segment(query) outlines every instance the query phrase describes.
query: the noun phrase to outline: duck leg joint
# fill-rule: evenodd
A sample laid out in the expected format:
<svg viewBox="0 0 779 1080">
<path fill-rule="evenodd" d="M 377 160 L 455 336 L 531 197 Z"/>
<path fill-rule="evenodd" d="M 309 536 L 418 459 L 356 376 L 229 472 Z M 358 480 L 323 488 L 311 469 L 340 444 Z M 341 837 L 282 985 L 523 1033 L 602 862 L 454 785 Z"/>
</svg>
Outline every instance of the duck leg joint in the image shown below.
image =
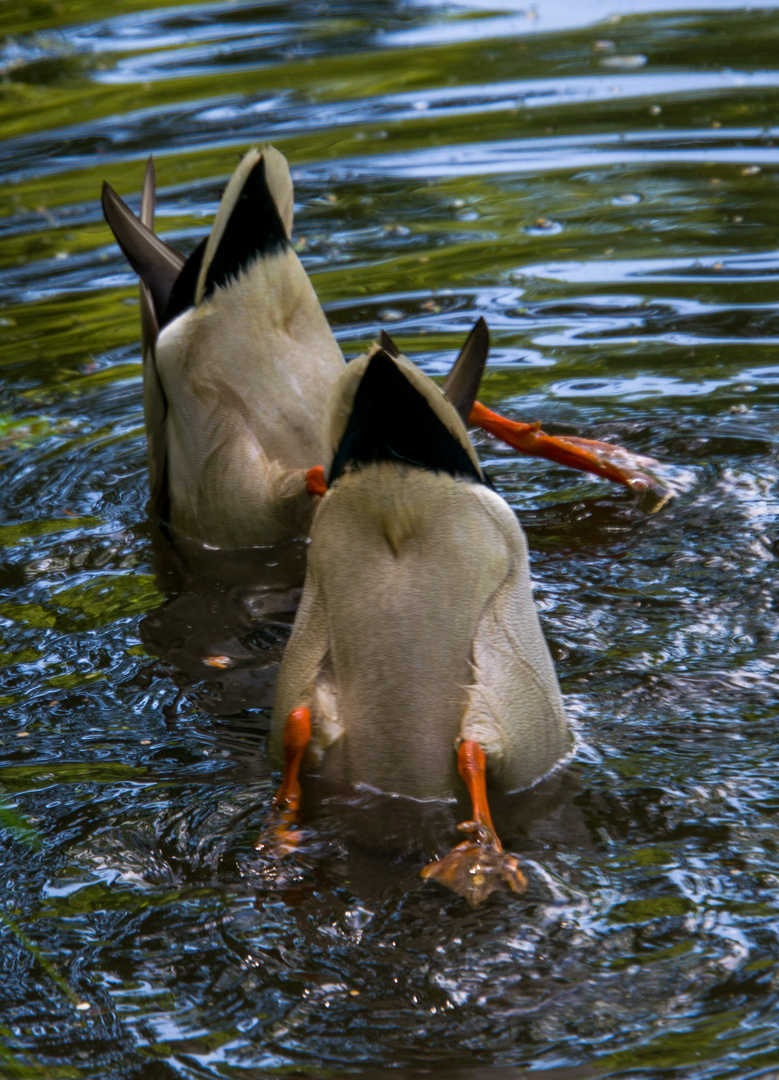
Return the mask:
<svg viewBox="0 0 779 1080">
<path fill-rule="evenodd" d="M 282 782 L 274 797 L 275 806 L 294 811 L 298 810 L 301 798 L 301 790 L 299 780 L 299 770 L 302 759 L 311 737 L 311 711 L 305 707 L 299 707 L 290 712 L 285 722 L 283 737 L 285 756 L 284 772 Z"/>
<path fill-rule="evenodd" d="M 300 837 L 296 828 L 301 797 L 301 789 L 299 781 L 299 770 L 302 759 L 311 737 L 311 717 L 309 708 L 299 707 L 289 713 L 284 726 L 284 745 L 285 761 L 282 782 L 274 797 L 275 810 L 255 846 L 259 850 L 274 857 L 282 857 L 294 851 Z"/>
</svg>

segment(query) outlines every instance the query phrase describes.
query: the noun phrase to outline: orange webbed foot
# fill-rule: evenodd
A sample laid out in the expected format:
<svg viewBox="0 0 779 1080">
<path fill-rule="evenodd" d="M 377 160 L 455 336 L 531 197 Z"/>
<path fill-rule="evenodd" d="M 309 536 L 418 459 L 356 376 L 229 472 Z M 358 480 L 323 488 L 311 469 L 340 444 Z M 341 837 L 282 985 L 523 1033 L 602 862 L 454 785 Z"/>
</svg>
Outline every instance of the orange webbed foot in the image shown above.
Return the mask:
<svg viewBox="0 0 779 1080">
<path fill-rule="evenodd" d="M 486 756 L 478 743 L 472 740 L 462 740 L 458 750 L 458 771 L 468 790 L 472 803 L 473 819 L 457 826 L 469 839 L 453 848 L 446 856 L 425 866 L 421 872 L 423 879 L 436 881 L 464 897 L 472 907 L 478 906 L 495 891 L 508 889 L 519 894 L 526 888 L 527 882 L 515 856 L 504 852 L 491 819 L 486 790 Z"/>
<path fill-rule="evenodd" d="M 649 494 L 653 499 L 664 501 L 672 494 L 650 470 L 656 463 L 653 459 L 638 455 L 618 445 L 571 436 L 551 436 L 542 431 L 539 423 L 522 423 L 510 421 L 476 401 L 469 416 L 469 424 L 480 427 L 518 451 L 532 456 L 539 457 L 622 484 L 635 492 Z"/>
<path fill-rule="evenodd" d="M 302 832 L 295 827 L 297 823 L 295 819 L 290 820 L 286 814 L 274 815 L 274 817 L 262 831 L 255 844 L 255 849 L 262 855 L 275 859 L 280 859 L 296 851 L 302 838 Z"/>
<path fill-rule="evenodd" d="M 309 495 L 323 496 L 328 490 L 325 476 L 323 466 L 317 465 L 309 469 L 306 474 L 306 490 Z"/>
<path fill-rule="evenodd" d="M 445 856 L 426 865 L 421 872 L 422 879 L 435 881 L 465 898 L 472 907 L 477 907 L 496 891 L 523 892 L 527 885 L 527 879 L 520 869 L 517 857 L 504 852 L 501 844 L 494 832 L 478 822 L 471 821 L 458 825 L 460 830 L 474 837 L 456 846 Z"/>
</svg>

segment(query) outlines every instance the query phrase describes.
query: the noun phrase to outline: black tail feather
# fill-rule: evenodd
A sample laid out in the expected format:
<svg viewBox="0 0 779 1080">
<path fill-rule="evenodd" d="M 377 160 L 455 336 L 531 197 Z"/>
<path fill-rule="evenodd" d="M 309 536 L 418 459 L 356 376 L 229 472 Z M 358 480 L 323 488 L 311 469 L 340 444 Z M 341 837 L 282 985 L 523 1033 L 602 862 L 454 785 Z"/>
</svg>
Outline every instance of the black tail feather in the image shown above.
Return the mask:
<svg viewBox="0 0 779 1080">
<path fill-rule="evenodd" d="M 208 299 L 217 287 L 225 286 L 231 278 L 236 278 L 254 259 L 271 255 L 288 245 L 287 235 L 266 179 L 264 159 L 261 157 L 250 173 L 236 202 L 213 258 L 207 270 L 203 298 Z"/>
<path fill-rule="evenodd" d="M 104 182 L 102 192 L 102 205 L 105 218 L 124 254 L 139 277 L 148 287 L 151 293 L 158 322 L 162 324 L 164 315 L 173 287 L 185 263 L 185 257 L 160 239 L 135 216 L 109 184 Z"/>
<path fill-rule="evenodd" d="M 489 333 L 485 319 L 481 316 L 473 327 L 443 385 L 443 389 L 459 413 L 466 425 L 478 393 L 489 350 Z"/>
<path fill-rule="evenodd" d="M 328 483 L 333 484 L 346 470 L 386 461 L 403 463 L 468 479 L 475 482 L 482 482 L 482 478 L 466 450 L 436 413 L 420 391 L 413 385 L 386 350 L 380 348 L 370 359 L 356 392 L 350 416 L 331 466 Z"/>
</svg>

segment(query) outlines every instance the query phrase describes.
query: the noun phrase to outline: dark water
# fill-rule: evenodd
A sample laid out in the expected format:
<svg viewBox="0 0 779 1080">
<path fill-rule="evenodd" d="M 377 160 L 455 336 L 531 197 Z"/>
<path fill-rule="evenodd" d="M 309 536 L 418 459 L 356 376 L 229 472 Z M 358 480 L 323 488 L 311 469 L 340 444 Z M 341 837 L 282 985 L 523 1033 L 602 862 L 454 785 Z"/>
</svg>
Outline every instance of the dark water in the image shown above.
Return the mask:
<svg viewBox="0 0 779 1080">
<path fill-rule="evenodd" d="M 2 846 L 0 850 L 0 1077 L 159 1078 L 374 1075 L 393 1065 L 407 1075 L 513 1078 L 528 1070 L 571 1080 L 593 1076 L 759 1077 L 779 1072 L 779 839 L 776 560 L 779 465 L 779 251 L 779 7 L 648 0 L 508 6 L 495 3 L 206 3 L 164 8 L 142 0 L 31 2 L 0 7 L 0 214 L 0 364 L 0 600 Z M 403 851 L 404 820 L 393 818 L 394 854 L 353 833 L 376 815 L 358 806 L 351 824 L 324 813 L 286 866 L 253 850 L 274 786 L 263 748 L 267 717 L 255 704 L 270 693 L 295 594 L 213 585 L 210 569 L 190 577 L 164 555 L 147 519 L 136 289 L 97 209 L 103 177 L 133 201 L 149 150 L 157 156 L 160 232 L 187 251 L 202 234 L 241 150 L 271 139 L 294 164 L 302 255 L 347 356 L 358 354 L 384 324 L 430 374 L 443 373 L 476 316 L 488 318 L 494 342 L 482 400 L 518 419 L 542 419 L 546 428 L 619 441 L 664 461 L 679 494 L 656 515 L 605 483 L 517 457 L 483 438 L 479 450 L 528 531 L 539 604 L 579 743 L 563 775 L 503 808 L 504 837 L 522 857 L 532 883 L 523 897 L 495 897 L 478 912 L 416 878 L 425 855 Z M 202 664 L 210 650 L 234 658 L 227 672 Z"/>
</svg>

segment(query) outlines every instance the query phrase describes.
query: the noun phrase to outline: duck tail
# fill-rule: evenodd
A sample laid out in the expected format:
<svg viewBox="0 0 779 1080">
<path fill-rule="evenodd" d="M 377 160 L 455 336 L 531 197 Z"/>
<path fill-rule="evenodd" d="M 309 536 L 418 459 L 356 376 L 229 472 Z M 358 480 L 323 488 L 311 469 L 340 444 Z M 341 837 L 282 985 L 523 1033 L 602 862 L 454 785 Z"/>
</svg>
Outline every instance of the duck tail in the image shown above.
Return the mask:
<svg viewBox="0 0 779 1080">
<path fill-rule="evenodd" d="M 126 258 L 148 290 L 151 303 L 151 311 L 158 325 L 162 325 L 165 311 L 175 284 L 187 262 L 185 256 L 160 239 L 144 221 L 137 218 L 109 184 L 104 182 L 102 190 L 102 205 L 104 216 Z M 153 220 L 153 176 L 149 182 L 147 166 L 147 178 L 144 182 L 144 194 L 142 202 L 142 215 Z"/>
<path fill-rule="evenodd" d="M 457 410 L 461 418 L 466 425 L 475 401 L 486 364 L 490 342 L 487 324 L 483 317 L 479 317 L 460 351 L 442 386 L 443 391 Z M 401 354 L 396 344 L 390 335 L 382 328 L 378 340 L 379 346 L 393 358 L 398 358 Z"/>
<path fill-rule="evenodd" d="M 272 146 L 253 148 L 244 157 L 228 183 L 210 233 L 187 258 L 154 234 L 155 174 L 153 160 L 149 158 L 144 181 L 140 217 L 136 217 L 108 183 L 103 183 L 102 204 L 105 218 L 123 252 L 148 292 L 142 312 L 144 324 L 144 346 L 165 325 L 184 311 L 210 297 L 218 286 L 225 287 L 256 259 L 276 253 L 288 245 L 292 231 L 294 204 L 293 188 L 288 165 L 283 155 Z"/>
<path fill-rule="evenodd" d="M 456 409 L 436 384 L 400 353 L 386 335 L 365 357 L 349 365 L 332 402 L 330 431 L 333 456 L 327 483 L 333 484 L 344 472 L 382 462 L 410 465 L 459 477 L 475 482 L 483 482 L 483 475 L 462 419 Z M 480 352 L 473 348 L 462 362 L 465 368 L 480 358 Z"/>
<path fill-rule="evenodd" d="M 287 247 L 291 238 L 294 204 L 292 183 L 286 158 L 274 148 L 269 146 L 262 149 L 253 148 L 244 156 L 227 185 L 203 253 L 196 280 L 192 301 L 196 305 L 210 297 L 218 287 L 225 287 L 256 260 L 272 256 Z"/>
</svg>

